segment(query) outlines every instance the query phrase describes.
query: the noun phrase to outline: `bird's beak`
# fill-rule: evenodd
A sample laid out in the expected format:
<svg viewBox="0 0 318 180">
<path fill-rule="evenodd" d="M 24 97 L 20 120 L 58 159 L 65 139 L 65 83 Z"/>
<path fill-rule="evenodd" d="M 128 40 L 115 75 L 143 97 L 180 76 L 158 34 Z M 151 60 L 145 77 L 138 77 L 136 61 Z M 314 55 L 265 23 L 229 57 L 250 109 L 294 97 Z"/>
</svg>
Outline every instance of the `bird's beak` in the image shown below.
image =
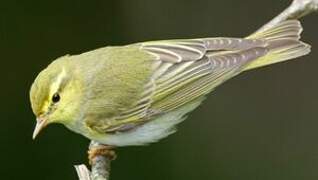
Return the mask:
<svg viewBox="0 0 318 180">
<path fill-rule="evenodd" d="M 36 122 L 37 121 L 35 128 L 33 132 L 33 134 L 32 138 L 35 139 L 36 137 L 43 128 L 47 126 L 47 119 L 41 118 L 37 118 Z"/>
</svg>

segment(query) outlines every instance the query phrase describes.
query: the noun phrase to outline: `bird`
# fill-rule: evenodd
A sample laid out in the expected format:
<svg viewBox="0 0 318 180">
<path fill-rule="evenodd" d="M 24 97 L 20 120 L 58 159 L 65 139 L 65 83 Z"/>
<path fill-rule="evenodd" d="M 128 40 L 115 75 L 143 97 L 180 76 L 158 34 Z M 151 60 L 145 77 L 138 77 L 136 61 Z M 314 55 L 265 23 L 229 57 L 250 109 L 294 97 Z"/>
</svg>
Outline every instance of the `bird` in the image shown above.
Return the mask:
<svg viewBox="0 0 318 180">
<path fill-rule="evenodd" d="M 244 38 L 220 37 L 213 37 L 190 39 L 159 40 L 135 43 L 122 46 L 109 46 L 76 55 L 66 55 L 56 59 L 37 75 L 30 89 L 30 98 L 32 110 L 36 117 L 36 126 L 33 133 L 33 139 L 46 127 L 50 124 L 58 123 L 62 124 L 70 130 L 98 143 L 113 147 L 134 146 L 145 145 L 156 142 L 175 132 L 177 125 L 186 119 L 187 115 L 201 104 L 209 93 L 226 81 L 246 71 L 296 58 L 310 53 L 310 45 L 300 41 L 300 35 L 302 31 L 301 23 L 297 20 L 286 20 L 267 30 L 256 32 Z"/>
</svg>

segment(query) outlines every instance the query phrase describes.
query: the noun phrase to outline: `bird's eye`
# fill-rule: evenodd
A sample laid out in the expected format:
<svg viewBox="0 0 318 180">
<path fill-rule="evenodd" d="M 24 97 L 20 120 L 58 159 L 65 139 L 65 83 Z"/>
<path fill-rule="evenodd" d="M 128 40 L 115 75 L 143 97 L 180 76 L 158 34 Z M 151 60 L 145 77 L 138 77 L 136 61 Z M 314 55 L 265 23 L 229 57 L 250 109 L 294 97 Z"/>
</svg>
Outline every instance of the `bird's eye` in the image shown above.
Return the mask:
<svg viewBox="0 0 318 180">
<path fill-rule="evenodd" d="M 57 93 L 56 93 L 52 96 L 52 100 L 54 104 L 55 103 L 59 102 L 60 98 L 60 95 Z"/>
</svg>

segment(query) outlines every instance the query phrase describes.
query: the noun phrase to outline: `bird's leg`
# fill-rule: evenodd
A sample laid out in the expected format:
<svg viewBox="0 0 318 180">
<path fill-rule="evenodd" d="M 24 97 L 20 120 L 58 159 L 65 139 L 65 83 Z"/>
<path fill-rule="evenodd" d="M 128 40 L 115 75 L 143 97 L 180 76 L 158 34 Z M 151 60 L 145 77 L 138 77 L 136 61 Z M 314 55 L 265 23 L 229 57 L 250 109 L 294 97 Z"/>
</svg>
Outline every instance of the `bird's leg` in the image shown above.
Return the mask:
<svg viewBox="0 0 318 180">
<path fill-rule="evenodd" d="M 116 154 L 113 146 L 98 144 L 97 146 L 95 145 L 91 145 L 88 151 L 88 157 L 90 165 L 93 165 L 97 157 L 100 156 L 105 157 L 111 160 L 114 160 L 116 158 Z"/>
</svg>

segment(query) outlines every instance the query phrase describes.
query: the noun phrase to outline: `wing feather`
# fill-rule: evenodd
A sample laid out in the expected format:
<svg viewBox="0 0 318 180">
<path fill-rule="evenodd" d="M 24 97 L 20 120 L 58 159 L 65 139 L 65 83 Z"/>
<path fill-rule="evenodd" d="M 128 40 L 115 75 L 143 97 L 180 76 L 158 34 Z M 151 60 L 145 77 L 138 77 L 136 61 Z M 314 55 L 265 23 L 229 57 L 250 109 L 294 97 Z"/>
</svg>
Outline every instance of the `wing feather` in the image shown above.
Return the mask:
<svg viewBox="0 0 318 180">
<path fill-rule="evenodd" d="M 181 76 L 182 78 L 171 82 L 167 81 L 163 86 L 164 88 L 160 89 L 158 84 L 158 88 L 157 88 L 153 98 L 154 99 L 152 107 L 158 111 L 169 111 L 206 94 L 211 91 L 217 86 L 226 80 L 234 76 L 239 73 L 242 68 L 247 65 L 250 61 L 262 56 L 267 53 L 267 49 L 263 48 L 254 48 L 252 49 L 246 50 L 238 52 L 214 54 L 210 56 L 206 56 L 207 58 L 205 59 L 208 63 L 197 69 L 201 71 L 194 71 L 189 74 Z"/>
<path fill-rule="evenodd" d="M 266 43 L 262 40 L 231 38 L 207 38 L 203 39 L 181 40 L 160 41 L 148 42 L 136 44 L 142 50 L 147 52 L 153 56 L 156 63 L 154 67 L 154 72 L 149 83 L 145 85 L 144 92 L 140 96 L 139 101 L 133 106 L 124 111 L 117 117 L 115 122 L 104 131 L 109 132 L 115 132 L 130 129 L 139 124 L 148 121 L 154 115 L 168 112 L 203 96 L 214 89 L 218 85 L 224 81 L 234 76 L 251 61 L 265 55 L 268 50 L 264 47 Z"/>
</svg>

